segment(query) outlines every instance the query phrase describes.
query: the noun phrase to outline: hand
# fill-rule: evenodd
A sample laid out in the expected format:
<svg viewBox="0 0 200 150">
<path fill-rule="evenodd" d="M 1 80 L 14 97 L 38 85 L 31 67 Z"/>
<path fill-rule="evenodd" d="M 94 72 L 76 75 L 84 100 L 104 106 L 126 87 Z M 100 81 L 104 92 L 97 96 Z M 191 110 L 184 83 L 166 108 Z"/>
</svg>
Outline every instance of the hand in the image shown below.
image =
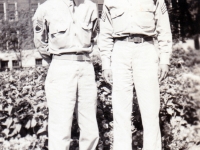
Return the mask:
<svg viewBox="0 0 200 150">
<path fill-rule="evenodd" d="M 113 81 L 112 80 L 112 73 L 111 69 L 105 69 L 102 74 L 105 81 L 111 85 L 112 85 Z"/>
<path fill-rule="evenodd" d="M 100 53 L 97 47 L 95 46 L 94 45 L 93 50 L 89 55 L 92 61 L 95 62 L 101 60 Z"/>
<path fill-rule="evenodd" d="M 169 70 L 169 66 L 166 64 L 161 64 L 159 67 L 159 82 L 160 82 L 165 79 Z"/>
<path fill-rule="evenodd" d="M 97 45 L 94 45 L 92 51 L 89 55 L 92 56 L 100 57 L 100 53 L 98 49 Z"/>
</svg>

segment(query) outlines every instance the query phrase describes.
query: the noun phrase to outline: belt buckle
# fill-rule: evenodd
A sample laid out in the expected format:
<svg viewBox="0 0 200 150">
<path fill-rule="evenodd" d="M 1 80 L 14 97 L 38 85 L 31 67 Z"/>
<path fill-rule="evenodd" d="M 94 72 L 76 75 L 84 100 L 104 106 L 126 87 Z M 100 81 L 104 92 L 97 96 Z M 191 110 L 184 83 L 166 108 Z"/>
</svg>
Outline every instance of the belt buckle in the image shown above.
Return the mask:
<svg viewBox="0 0 200 150">
<path fill-rule="evenodd" d="M 89 61 L 88 57 L 85 55 L 77 55 L 77 60 L 80 61 L 86 61 L 84 62 Z"/>
<path fill-rule="evenodd" d="M 127 42 L 134 42 L 134 38 L 136 37 L 130 36 L 127 37 Z"/>
<path fill-rule="evenodd" d="M 76 57 L 78 58 L 76 59 L 80 61 L 85 59 L 82 58 L 84 58 L 83 55 L 77 55 Z"/>
<path fill-rule="evenodd" d="M 144 42 L 144 38 L 140 37 L 133 37 L 133 42 L 136 43 L 143 43 Z"/>
</svg>

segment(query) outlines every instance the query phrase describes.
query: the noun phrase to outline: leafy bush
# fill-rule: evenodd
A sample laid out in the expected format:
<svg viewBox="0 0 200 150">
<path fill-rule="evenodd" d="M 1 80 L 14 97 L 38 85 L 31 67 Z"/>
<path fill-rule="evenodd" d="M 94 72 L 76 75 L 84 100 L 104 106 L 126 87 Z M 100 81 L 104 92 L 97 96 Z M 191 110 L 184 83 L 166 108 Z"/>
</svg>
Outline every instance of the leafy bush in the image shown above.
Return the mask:
<svg viewBox="0 0 200 150">
<path fill-rule="evenodd" d="M 25 150 L 30 149 L 36 150 L 47 149 L 48 137 L 47 129 L 48 111 L 45 95 L 44 86 L 44 82 L 48 68 L 42 67 L 36 68 L 26 68 L 19 70 L 1 72 L 0 77 L 0 136 L 1 148 L 12 150 L 23 149 Z M 200 139 L 200 123 L 199 119 L 200 113 L 200 77 L 198 76 L 200 73 L 200 54 L 192 50 L 188 52 L 178 49 L 173 51 L 173 55 L 171 61 L 170 71 L 167 79 L 160 83 L 161 102 L 160 121 L 161 128 L 163 149 L 166 150 L 195 150 L 199 149 Z M 94 62 L 96 77 L 98 88 L 98 101 L 97 116 L 100 134 L 100 138 L 97 150 L 108 150 L 112 149 L 113 135 L 113 128 L 111 87 L 105 83 L 101 76 L 101 63 L 99 62 Z M 134 91 L 132 125 L 133 150 L 142 150 L 142 140 L 143 132 L 141 119 L 135 90 Z M 71 150 L 78 150 L 78 143 L 79 131 L 75 113 L 74 116 L 72 131 Z"/>
<path fill-rule="evenodd" d="M 46 100 L 44 92 L 44 82 L 46 75 L 47 68 L 36 68 L 34 69 L 29 69 L 19 70 L 8 72 L 3 72 L 0 77 L 1 90 L 0 91 L 0 118 L 1 122 L 0 127 L 1 133 L 1 137 L 6 140 L 9 140 L 14 137 L 26 137 L 27 135 L 31 135 L 35 134 L 38 137 L 47 133 L 47 118 L 48 112 L 46 104 Z"/>
</svg>

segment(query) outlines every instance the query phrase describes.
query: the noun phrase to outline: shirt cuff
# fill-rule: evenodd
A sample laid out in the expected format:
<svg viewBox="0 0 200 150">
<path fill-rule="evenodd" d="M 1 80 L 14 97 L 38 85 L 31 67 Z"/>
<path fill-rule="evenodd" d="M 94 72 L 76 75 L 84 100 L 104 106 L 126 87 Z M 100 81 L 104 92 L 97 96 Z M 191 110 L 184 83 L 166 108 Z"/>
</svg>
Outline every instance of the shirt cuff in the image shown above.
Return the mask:
<svg viewBox="0 0 200 150">
<path fill-rule="evenodd" d="M 165 64 L 169 65 L 170 63 L 170 54 L 168 53 L 161 53 L 160 56 L 160 64 Z"/>
<path fill-rule="evenodd" d="M 109 58 L 105 57 L 101 57 L 102 61 L 102 70 L 111 69 L 111 63 Z"/>
</svg>

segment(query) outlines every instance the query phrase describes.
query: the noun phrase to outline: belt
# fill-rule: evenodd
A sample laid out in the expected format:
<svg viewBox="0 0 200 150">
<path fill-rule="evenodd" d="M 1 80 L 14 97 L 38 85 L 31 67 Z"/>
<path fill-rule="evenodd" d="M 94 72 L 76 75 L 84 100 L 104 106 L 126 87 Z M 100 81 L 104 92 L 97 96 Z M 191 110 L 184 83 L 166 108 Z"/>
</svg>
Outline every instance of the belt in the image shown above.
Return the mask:
<svg viewBox="0 0 200 150">
<path fill-rule="evenodd" d="M 129 36 L 123 37 L 115 38 L 115 40 L 124 41 L 138 43 L 142 43 L 146 41 L 151 42 L 153 41 L 153 37 L 148 36 L 139 34 L 130 34 Z"/>
<path fill-rule="evenodd" d="M 85 53 L 86 54 L 82 53 L 84 54 L 80 53 L 82 54 L 72 53 L 64 53 L 62 54 L 55 54 L 53 55 L 53 59 L 67 60 L 78 61 L 90 61 L 90 58 L 88 52 L 87 54 Z"/>
</svg>

